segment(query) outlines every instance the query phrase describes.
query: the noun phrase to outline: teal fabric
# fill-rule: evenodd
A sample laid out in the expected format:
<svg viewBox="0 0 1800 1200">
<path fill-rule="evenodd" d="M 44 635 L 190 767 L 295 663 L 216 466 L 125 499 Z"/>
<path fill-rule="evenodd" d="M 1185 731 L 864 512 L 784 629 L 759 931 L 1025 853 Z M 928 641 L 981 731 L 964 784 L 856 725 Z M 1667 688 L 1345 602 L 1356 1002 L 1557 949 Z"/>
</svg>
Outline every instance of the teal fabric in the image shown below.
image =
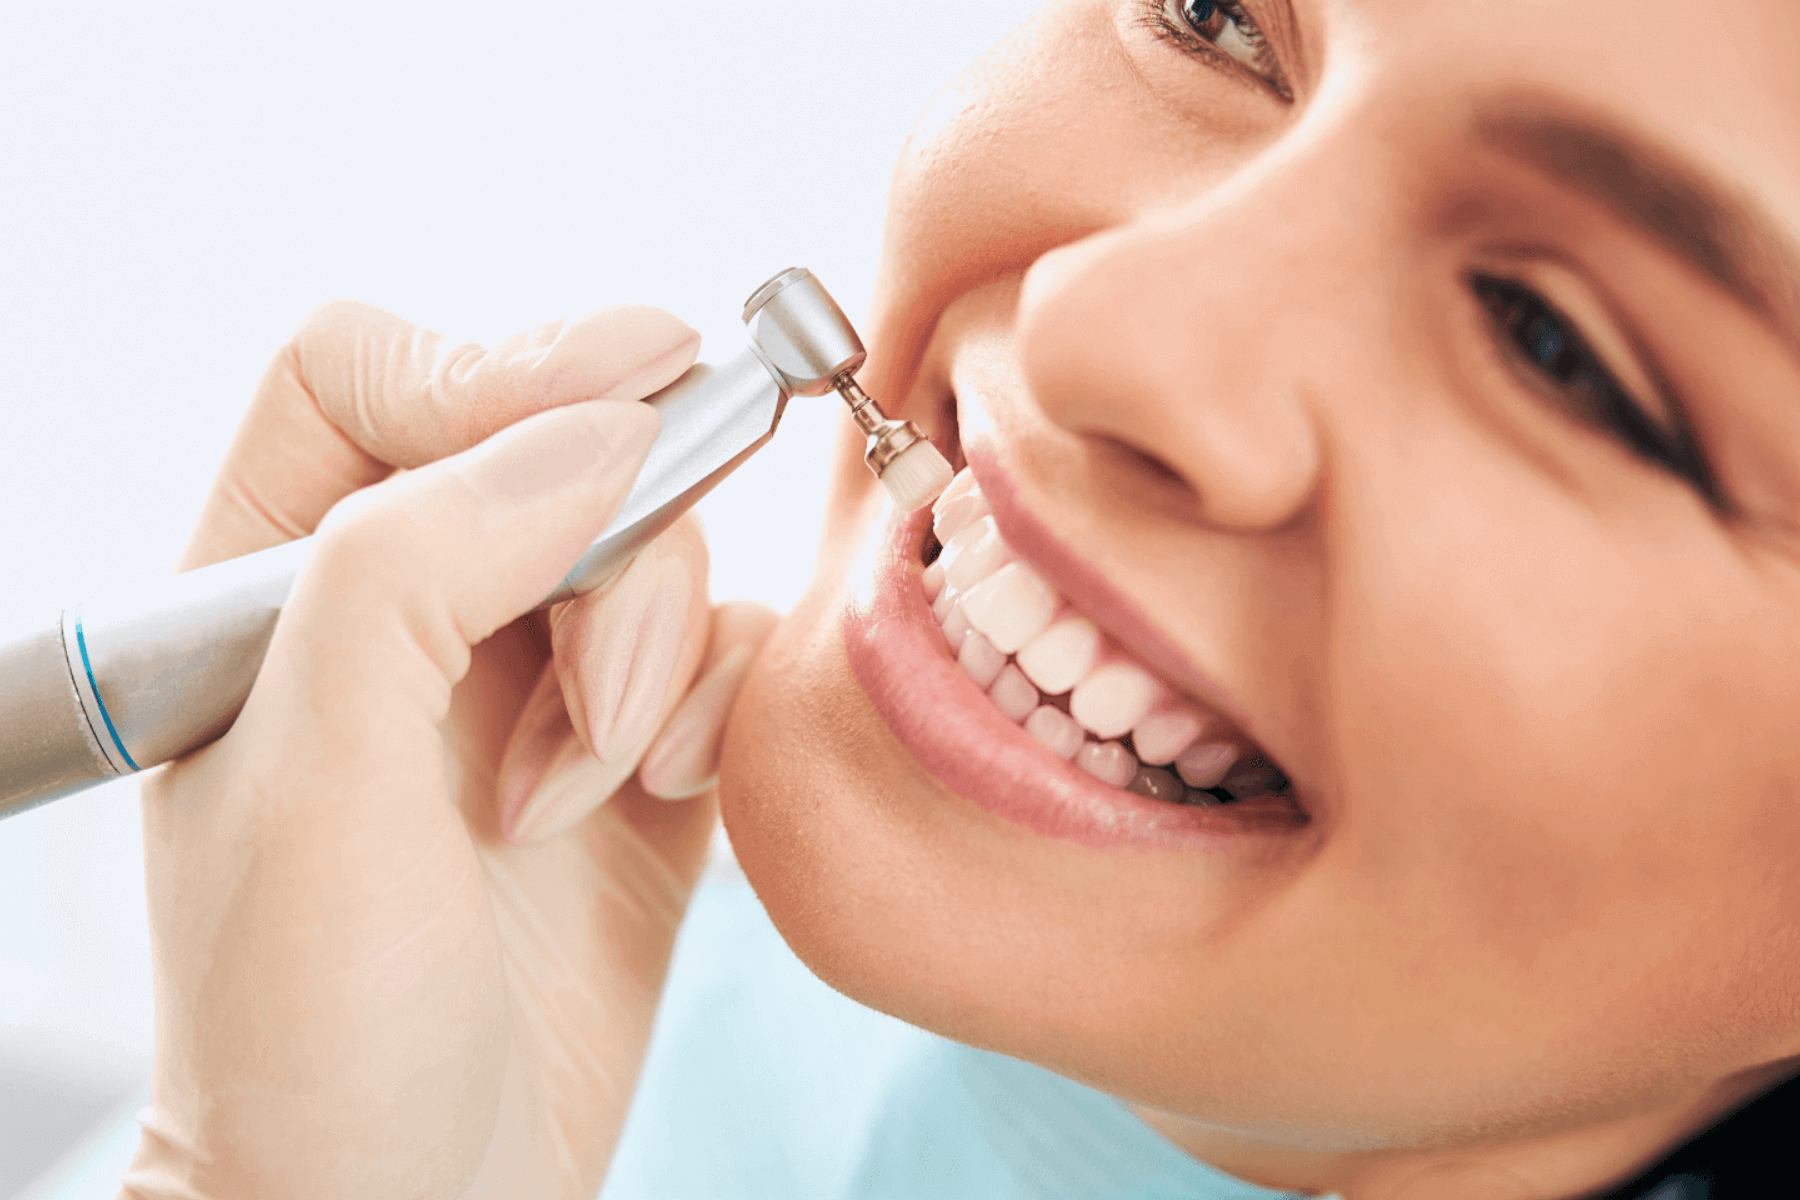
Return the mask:
<svg viewBox="0 0 1800 1200">
<path fill-rule="evenodd" d="M 702 885 L 684 927 L 643 1076 L 601 1200 L 980 1198 L 984 1200 L 1277 1200 L 1283 1194 L 1249 1186 L 1209 1169 L 1174 1149 L 1113 1099 L 1019 1061 L 952 1043 L 860 1006 L 825 987 L 791 954 L 742 879 L 712 879 Z"/>
</svg>

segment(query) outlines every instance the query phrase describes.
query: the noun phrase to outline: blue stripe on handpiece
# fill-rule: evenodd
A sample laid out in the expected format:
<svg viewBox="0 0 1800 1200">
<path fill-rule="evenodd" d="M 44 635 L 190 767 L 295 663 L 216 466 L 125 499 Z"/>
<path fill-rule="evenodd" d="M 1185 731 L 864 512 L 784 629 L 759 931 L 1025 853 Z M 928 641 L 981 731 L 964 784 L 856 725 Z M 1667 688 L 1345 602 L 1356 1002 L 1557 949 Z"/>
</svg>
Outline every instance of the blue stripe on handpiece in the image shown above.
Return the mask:
<svg viewBox="0 0 1800 1200">
<path fill-rule="evenodd" d="M 116 730 L 99 691 L 89 658 L 79 614 L 77 612 L 76 623 L 77 642 L 90 688 L 108 731 L 117 749 L 133 772 L 141 770 L 130 756 Z"/>
</svg>

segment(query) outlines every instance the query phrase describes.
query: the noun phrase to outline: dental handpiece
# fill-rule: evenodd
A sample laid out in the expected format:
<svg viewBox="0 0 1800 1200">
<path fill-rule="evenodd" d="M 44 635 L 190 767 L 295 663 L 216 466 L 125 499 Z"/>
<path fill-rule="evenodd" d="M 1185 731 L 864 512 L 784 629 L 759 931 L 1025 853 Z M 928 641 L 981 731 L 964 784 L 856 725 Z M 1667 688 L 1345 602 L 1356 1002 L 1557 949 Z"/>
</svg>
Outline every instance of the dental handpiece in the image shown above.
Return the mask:
<svg viewBox="0 0 1800 1200">
<path fill-rule="evenodd" d="M 221 737 L 235 720 L 255 680 L 282 608 L 312 546 L 308 538 L 194 571 L 115 592 L 67 609 L 49 629 L 0 647 L 0 817 L 169 761 Z M 622 509 L 538 609 L 596 589 L 614 577 L 640 550 L 772 438 L 790 397 L 840 393 L 869 441 L 866 459 L 899 507 L 909 512 L 935 499 L 952 477 L 943 457 L 911 422 L 890 421 L 852 379 L 867 353 L 839 306 L 810 272 L 795 267 L 757 288 L 743 310 L 749 344 L 718 367 L 700 363 L 647 401 L 659 410 L 661 427 Z"/>
</svg>

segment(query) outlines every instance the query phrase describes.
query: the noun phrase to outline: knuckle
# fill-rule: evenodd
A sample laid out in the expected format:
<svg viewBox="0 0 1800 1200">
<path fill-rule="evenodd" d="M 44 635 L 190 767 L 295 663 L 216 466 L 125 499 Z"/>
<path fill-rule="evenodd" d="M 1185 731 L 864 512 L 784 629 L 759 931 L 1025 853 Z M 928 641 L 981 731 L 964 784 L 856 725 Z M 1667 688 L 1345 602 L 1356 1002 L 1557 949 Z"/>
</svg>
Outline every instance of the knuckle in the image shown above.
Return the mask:
<svg viewBox="0 0 1800 1200">
<path fill-rule="evenodd" d="M 364 302 L 350 298 L 340 297 L 324 302 L 307 313 L 292 340 L 296 345 L 309 344 L 324 339 L 339 337 L 348 331 L 353 333 L 372 320 L 387 316 L 384 312 Z"/>
<path fill-rule="evenodd" d="M 416 527 L 419 522 L 409 506 L 395 502 L 390 489 L 378 485 L 352 494 L 335 504 L 320 525 L 311 559 L 312 568 L 333 582 L 334 590 L 362 588 L 371 580 L 379 580 L 408 567 L 423 542 Z"/>
<path fill-rule="evenodd" d="M 306 362 L 335 347 L 351 343 L 376 319 L 385 315 L 368 304 L 348 298 L 339 298 L 326 302 L 311 310 L 303 319 L 299 327 L 280 352 L 280 356 L 291 359 L 304 380 Z"/>
</svg>

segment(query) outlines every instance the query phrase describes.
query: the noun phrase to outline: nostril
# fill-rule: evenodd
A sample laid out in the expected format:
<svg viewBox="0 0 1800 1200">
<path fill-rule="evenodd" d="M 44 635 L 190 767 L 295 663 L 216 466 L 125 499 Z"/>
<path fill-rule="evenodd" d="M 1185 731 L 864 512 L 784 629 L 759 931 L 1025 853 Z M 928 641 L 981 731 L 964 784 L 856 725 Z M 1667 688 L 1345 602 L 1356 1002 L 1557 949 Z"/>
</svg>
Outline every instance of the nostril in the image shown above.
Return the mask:
<svg viewBox="0 0 1800 1200">
<path fill-rule="evenodd" d="M 1185 475 L 1163 458 L 1130 443 L 1110 435 L 1096 435 L 1096 439 L 1104 449 L 1106 456 L 1113 459 L 1118 470 L 1125 474 L 1135 476 L 1156 490 L 1188 504 L 1199 505 L 1199 496 Z"/>
</svg>

